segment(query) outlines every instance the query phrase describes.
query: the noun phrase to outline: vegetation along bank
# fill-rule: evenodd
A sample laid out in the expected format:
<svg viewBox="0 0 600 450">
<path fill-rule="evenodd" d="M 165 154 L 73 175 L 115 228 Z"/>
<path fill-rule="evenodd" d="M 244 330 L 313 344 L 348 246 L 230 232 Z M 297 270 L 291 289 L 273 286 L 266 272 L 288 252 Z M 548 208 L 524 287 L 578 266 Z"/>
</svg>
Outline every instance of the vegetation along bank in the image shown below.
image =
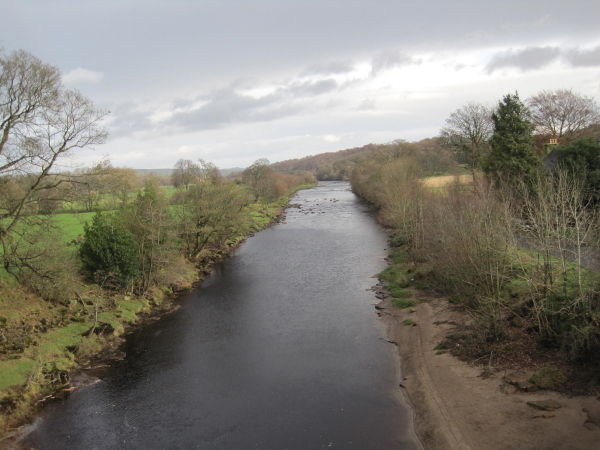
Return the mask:
<svg viewBox="0 0 600 450">
<path fill-rule="evenodd" d="M 467 151 L 471 176 L 465 176 L 456 168 L 453 182 L 444 177 L 432 179 L 406 143 L 386 145 L 354 164 L 351 180 L 353 191 L 378 207 L 380 221 L 388 228 L 394 248 L 388 268 L 380 274 L 380 284 L 375 288 L 383 302 L 377 307 L 380 315 L 392 319 L 391 338 L 399 347 L 406 379 L 403 383 L 416 411 L 418 432 L 429 449 L 467 448 L 506 449 L 569 448 L 580 449 L 593 448 L 600 432 L 600 342 L 598 186 L 600 147 L 592 126 L 569 135 L 554 137 L 534 122 L 535 114 L 515 95 L 510 94 L 489 111 L 469 105 L 456 113 L 476 124 L 478 120 L 489 120 L 489 135 L 469 142 L 469 134 L 445 136 L 463 144 L 456 151 Z M 536 141 L 552 142 L 538 151 Z"/>
</svg>

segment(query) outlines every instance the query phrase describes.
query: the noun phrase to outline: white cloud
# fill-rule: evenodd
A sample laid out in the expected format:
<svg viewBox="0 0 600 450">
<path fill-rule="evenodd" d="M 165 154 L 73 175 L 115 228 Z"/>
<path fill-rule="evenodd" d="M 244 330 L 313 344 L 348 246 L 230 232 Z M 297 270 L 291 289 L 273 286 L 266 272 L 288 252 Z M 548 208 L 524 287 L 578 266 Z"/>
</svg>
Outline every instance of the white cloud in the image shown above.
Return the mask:
<svg viewBox="0 0 600 450">
<path fill-rule="evenodd" d="M 63 74 L 62 79 L 63 83 L 68 86 L 73 86 L 86 83 L 95 84 L 99 83 L 104 76 L 103 72 L 94 71 L 80 67 L 74 69 L 67 73 Z"/>
</svg>

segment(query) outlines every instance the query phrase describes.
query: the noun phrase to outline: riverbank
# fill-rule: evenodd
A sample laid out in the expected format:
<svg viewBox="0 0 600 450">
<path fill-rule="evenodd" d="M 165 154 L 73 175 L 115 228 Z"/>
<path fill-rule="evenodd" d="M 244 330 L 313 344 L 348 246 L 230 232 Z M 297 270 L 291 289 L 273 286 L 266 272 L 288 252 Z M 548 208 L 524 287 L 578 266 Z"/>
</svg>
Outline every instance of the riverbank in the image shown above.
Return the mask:
<svg viewBox="0 0 600 450">
<path fill-rule="evenodd" d="M 467 314 L 443 298 L 430 297 L 419 291 L 419 304 L 401 310 L 393 305 L 390 298 L 385 298 L 375 307 L 387 325 L 388 339 L 397 345 L 403 379 L 401 389 L 414 410 L 416 431 L 427 450 L 589 450 L 596 447 L 600 441 L 600 396 L 571 396 L 548 390 L 523 391 L 507 382 L 518 369 L 488 370 L 483 366 L 462 361 L 440 346 L 468 320 Z M 554 410 L 552 404 L 545 410 L 536 409 L 527 403 L 550 400 L 561 406 Z M 530 367 L 522 367 L 526 374 Z"/>
<path fill-rule="evenodd" d="M 92 285 L 82 285 L 77 294 L 79 298 L 70 305 L 54 305 L 17 288 L 4 290 L 0 305 L 0 316 L 8 318 L 0 323 L 0 335 L 3 344 L 0 362 L 0 448 L 10 445 L 11 438 L 18 435 L 22 426 L 28 422 L 45 403 L 65 395 L 77 387 L 95 382 L 109 370 L 112 363 L 124 357 L 118 347 L 123 341 L 122 336 L 143 324 L 153 321 L 178 308 L 177 298 L 199 284 L 213 264 L 226 258 L 246 239 L 240 235 L 222 247 L 203 252 L 197 262 L 197 270 L 180 273 L 176 283 L 154 289 L 144 298 L 120 292 L 103 290 Z M 249 233 L 246 237 L 283 219 L 287 201 L 297 189 L 273 204 L 248 209 Z"/>
<path fill-rule="evenodd" d="M 231 258 L 215 267 L 201 287 L 179 301 L 179 310 L 126 336 L 126 359 L 118 363 L 101 382 L 77 391 L 64 401 L 54 403 L 40 415 L 21 442 L 24 448 L 59 450 L 100 447 L 137 449 L 201 447 L 206 450 L 254 448 L 273 449 L 355 448 L 385 450 L 422 448 L 414 443 L 410 410 L 405 407 L 397 387 L 396 359 L 389 344 L 383 340 L 381 324 L 373 323 L 372 293 L 364 291 L 373 284 L 369 276 L 382 270 L 386 239 L 363 203 L 350 192 L 346 183 L 329 183 L 302 192 L 291 201 L 301 207 L 288 209 L 283 223 L 251 238 Z"/>
</svg>

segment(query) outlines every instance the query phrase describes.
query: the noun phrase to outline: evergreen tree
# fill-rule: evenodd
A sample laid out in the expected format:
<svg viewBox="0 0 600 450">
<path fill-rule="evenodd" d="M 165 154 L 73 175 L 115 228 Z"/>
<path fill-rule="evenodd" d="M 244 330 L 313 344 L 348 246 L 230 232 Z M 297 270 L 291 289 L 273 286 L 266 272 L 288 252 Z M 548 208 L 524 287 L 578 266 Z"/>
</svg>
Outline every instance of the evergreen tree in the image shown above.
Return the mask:
<svg viewBox="0 0 600 450">
<path fill-rule="evenodd" d="M 90 278 L 99 277 L 104 278 L 115 287 L 125 287 L 140 276 L 140 269 L 138 259 L 138 246 L 133 235 L 116 215 L 96 213 L 90 225 L 86 223 L 84 227 L 84 241 L 79 248 L 79 256 L 83 264 L 83 270 Z"/>
<path fill-rule="evenodd" d="M 540 158 L 534 154 L 533 135 L 533 126 L 527 119 L 527 109 L 516 94 L 507 94 L 499 104 L 497 109 L 492 115 L 494 126 L 494 132 L 489 142 L 491 150 L 483 165 L 484 172 L 498 185 L 502 183 L 512 184 L 515 180 L 523 180 L 529 185 L 533 175 L 540 166 Z"/>
<path fill-rule="evenodd" d="M 585 138 L 563 147 L 556 150 L 558 154 L 558 167 L 566 168 L 575 178 L 582 181 L 585 192 L 585 200 L 590 202 L 596 206 L 600 201 L 600 144 L 592 138 Z"/>
</svg>

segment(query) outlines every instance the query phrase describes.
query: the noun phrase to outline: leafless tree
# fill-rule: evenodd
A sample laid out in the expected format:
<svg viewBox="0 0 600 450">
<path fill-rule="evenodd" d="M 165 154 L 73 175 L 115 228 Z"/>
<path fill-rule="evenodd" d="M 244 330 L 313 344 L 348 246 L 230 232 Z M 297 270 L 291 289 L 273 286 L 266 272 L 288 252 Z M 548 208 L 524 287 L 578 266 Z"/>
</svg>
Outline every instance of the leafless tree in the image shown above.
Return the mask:
<svg viewBox="0 0 600 450">
<path fill-rule="evenodd" d="M 260 195 L 260 191 L 263 191 L 265 187 L 264 179 L 269 176 L 273 172 L 270 166 L 269 160 L 265 158 L 261 158 L 257 160 L 243 171 L 243 179 L 245 184 L 248 185 L 255 195 L 255 201 L 258 202 Z"/>
<path fill-rule="evenodd" d="M 579 138 L 585 128 L 600 122 L 600 109 L 592 98 L 579 95 L 568 89 L 559 89 L 554 91 L 545 90 L 530 98 L 526 102 L 530 110 L 531 120 L 536 127 L 537 132 L 553 139 L 558 139 L 564 144 L 569 143 Z"/>
<path fill-rule="evenodd" d="M 189 186 L 197 182 L 201 175 L 201 169 L 199 165 L 190 160 L 179 159 L 175 164 L 172 175 L 173 184 L 177 188 L 183 187 L 188 191 Z"/>
<path fill-rule="evenodd" d="M 60 189 L 69 179 L 57 175 L 61 162 L 72 151 L 79 148 L 89 148 L 104 142 L 107 133 L 100 123 L 108 112 L 96 109 L 91 101 L 77 91 L 64 89 L 61 83 L 61 74 L 58 68 L 44 63 L 33 55 L 21 50 L 6 56 L 0 53 L 0 184 L 10 186 L 10 195 L 0 195 L 0 231 L 1 259 L 5 270 L 15 275 L 23 268 L 35 271 L 34 261 L 44 253 L 43 248 L 35 246 L 34 237 L 43 227 L 43 218 L 37 215 L 36 203 L 44 192 Z"/>
<path fill-rule="evenodd" d="M 474 102 L 470 102 L 461 108 L 452 113 L 446 121 L 446 125 L 440 130 L 440 136 L 448 147 L 452 149 L 457 155 L 463 155 L 463 158 L 475 168 L 479 166 L 482 158 L 487 152 L 489 148 L 488 141 L 492 135 L 494 130 L 491 116 L 493 111 L 492 108 L 486 105 Z"/>
</svg>

